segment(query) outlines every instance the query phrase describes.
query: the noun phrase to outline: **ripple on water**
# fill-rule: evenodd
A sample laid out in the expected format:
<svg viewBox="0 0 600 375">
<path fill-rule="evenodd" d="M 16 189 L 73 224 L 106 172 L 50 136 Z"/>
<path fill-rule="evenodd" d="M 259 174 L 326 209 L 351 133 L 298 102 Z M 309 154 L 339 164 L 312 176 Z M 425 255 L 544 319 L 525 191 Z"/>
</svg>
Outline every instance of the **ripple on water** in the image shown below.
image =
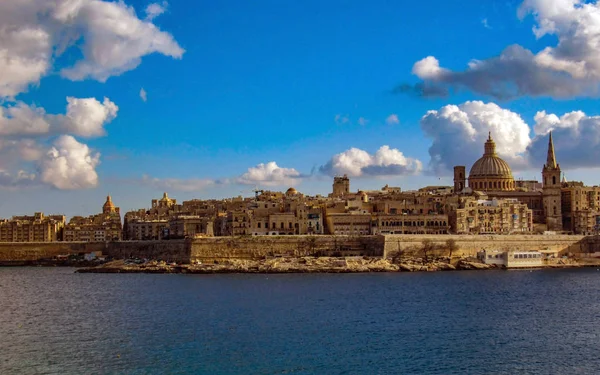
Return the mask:
<svg viewBox="0 0 600 375">
<path fill-rule="evenodd" d="M 76 274 L 69 268 L 0 268 L 0 374 L 69 374 L 98 373 L 157 374 L 172 373 L 283 374 L 335 373 L 344 374 L 382 373 L 474 374 L 485 373 L 504 374 L 597 373 L 600 368 L 598 357 L 600 302 L 600 273 L 590 269 L 525 272 L 477 272 L 358 274 L 228 275 Z"/>
</svg>

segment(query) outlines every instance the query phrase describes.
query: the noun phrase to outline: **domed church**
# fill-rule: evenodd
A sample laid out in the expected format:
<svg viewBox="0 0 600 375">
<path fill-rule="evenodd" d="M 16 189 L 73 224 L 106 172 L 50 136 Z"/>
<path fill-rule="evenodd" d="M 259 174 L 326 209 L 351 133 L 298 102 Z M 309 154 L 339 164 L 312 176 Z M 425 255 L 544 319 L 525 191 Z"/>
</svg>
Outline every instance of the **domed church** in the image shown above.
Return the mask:
<svg viewBox="0 0 600 375">
<path fill-rule="evenodd" d="M 515 191 L 515 182 L 509 165 L 496 154 L 496 145 L 491 136 L 491 131 L 484 146 L 484 155 L 474 163 L 470 171 L 468 181 L 469 187 L 474 190 L 489 191 Z"/>
<path fill-rule="evenodd" d="M 542 180 L 541 189 L 535 187 L 539 183 L 535 181 L 519 181 L 515 183 L 510 166 L 496 154 L 496 145 L 491 136 L 491 131 L 485 144 L 483 156 L 474 163 L 469 173 L 468 180 L 469 189 L 465 189 L 466 184 L 465 166 L 454 166 L 454 193 L 459 194 L 471 194 L 475 191 L 482 192 L 489 198 L 506 199 L 513 199 L 526 204 L 532 210 L 534 223 L 547 223 L 547 229 L 559 231 L 563 229 L 561 207 L 561 170 L 555 156 L 552 133 L 549 134 L 547 160 L 542 170 Z M 525 188 L 523 183 L 532 183 L 533 189 Z"/>
</svg>

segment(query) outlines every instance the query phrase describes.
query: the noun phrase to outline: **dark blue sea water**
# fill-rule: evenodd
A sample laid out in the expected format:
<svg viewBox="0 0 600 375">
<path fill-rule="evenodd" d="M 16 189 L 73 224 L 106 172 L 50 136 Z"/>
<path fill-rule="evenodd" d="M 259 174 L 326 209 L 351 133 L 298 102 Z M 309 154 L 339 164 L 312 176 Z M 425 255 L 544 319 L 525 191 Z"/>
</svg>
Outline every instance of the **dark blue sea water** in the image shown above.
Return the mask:
<svg viewBox="0 0 600 375">
<path fill-rule="evenodd" d="M 533 271 L 504 271 L 429 273 L 254 275 L 75 274 L 70 268 L 0 268 L 0 374 L 395 374 L 600 374 L 600 272 L 595 269 Z"/>
</svg>

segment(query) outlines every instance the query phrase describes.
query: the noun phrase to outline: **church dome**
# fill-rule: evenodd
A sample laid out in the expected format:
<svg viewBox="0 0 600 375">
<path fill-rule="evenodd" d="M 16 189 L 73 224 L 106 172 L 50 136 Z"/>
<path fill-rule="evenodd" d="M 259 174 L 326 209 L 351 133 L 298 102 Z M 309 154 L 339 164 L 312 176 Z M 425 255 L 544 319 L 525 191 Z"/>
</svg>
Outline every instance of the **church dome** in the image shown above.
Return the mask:
<svg viewBox="0 0 600 375">
<path fill-rule="evenodd" d="M 481 190 L 514 190 L 514 180 L 510 166 L 502 159 L 497 155 L 495 142 L 492 139 L 490 134 L 484 146 L 485 150 L 483 156 L 474 163 L 469 174 L 469 186 L 474 189 Z"/>
<path fill-rule="evenodd" d="M 470 171 L 469 178 L 478 177 L 486 177 L 509 178 L 513 178 L 511 170 L 508 164 L 502 159 L 496 156 L 484 156 L 476 161 L 473 165 Z"/>
</svg>

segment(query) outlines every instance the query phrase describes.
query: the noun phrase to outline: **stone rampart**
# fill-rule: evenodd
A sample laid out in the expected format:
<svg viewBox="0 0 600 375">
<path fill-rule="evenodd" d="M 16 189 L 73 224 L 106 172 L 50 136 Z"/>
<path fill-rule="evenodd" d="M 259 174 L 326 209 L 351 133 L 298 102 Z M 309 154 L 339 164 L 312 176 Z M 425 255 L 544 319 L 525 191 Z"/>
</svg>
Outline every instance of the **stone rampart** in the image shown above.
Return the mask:
<svg viewBox="0 0 600 375">
<path fill-rule="evenodd" d="M 550 250 L 565 253 L 580 253 L 589 252 L 592 243 L 596 243 L 600 250 L 600 238 L 593 241 L 583 236 L 567 235 L 385 235 L 385 253 L 386 258 L 399 250 L 409 253 L 415 253 L 422 249 L 424 241 L 428 240 L 443 253 L 447 247 L 447 240 L 454 240 L 457 248 L 452 254 L 459 255 L 475 256 L 478 251 L 486 249 L 503 251 L 508 250 Z"/>
<path fill-rule="evenodd" d="M 360 255 L 367 256 L 389 256 L 400 250 L 406 253 L 417 252 L 423 248 L 423 241 L 428 240 L 438 248 L 442 256 L 448 240 L 454 240 L 457 248 L 453 253 L 457 255 L 467 255 L 474 256 L 480 250 L 549 250 L 575 254 L 600 252 L 600 236 L 526 235 L 397 235 L 375 236 L 340 236 L 316 235 L 314 236 L 267 236 L 245 237 L 217 237 L 181 240 L 155 241 L 131 241 L 100 243 L 76 242 L 24 243 L 0 243 L 0 262 L 20 262 L 52 258 L 59 255 L 81 254 L 96 251 L 117 259 L 143 258 L 181 263 L 188 263 L 194 261 L 209 261 L 231 259 L 261 259 L 271 256 L 344 256 Z"/>
<path fill-rule="evenodd" d="M 190 250 L 192 240 L 185 240 L 144 241 L 134 241 L 108 242 L 104 254 L 110 257 L 117 259 L 139 258 L 142 259 L 163 260 L 169 262 L 186 263 L 190 263 Z"/>
<path fill-rule="evenodd" d="M 384 247 L 384 236 L 338 236 L 317 235 L 313 236 L 266 236 L 244 237 L 218 237 L 194 239 L 191 245 L 191 261 L 208 261 L 230 259 L 262 259 L 269 256 L 342 256 L 360 255 L 369 256 L 382 256 Z"/>
<path fill-rule="evenodd" d="M 41 242 L 37 243 L 33 242 L 31 243 L 0 243 L 0 262 L 23 261 L 34 261 L 42 259 L 47 259 L 55 257 L 59 255 L 68 255 L 86 253 L 94 251 L 101 251 L 105 253 L 106 243 L 74 242 Z"/>
</svg>

